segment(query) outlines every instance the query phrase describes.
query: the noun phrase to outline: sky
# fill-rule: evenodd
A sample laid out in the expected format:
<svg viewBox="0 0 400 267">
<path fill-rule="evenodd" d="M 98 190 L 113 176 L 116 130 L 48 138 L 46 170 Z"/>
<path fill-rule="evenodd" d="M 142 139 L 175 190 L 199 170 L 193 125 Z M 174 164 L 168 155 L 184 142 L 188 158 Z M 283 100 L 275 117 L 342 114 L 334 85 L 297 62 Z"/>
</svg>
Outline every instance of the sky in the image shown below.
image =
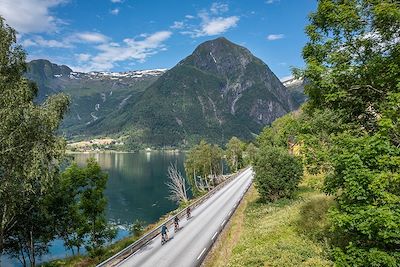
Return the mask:
<svg viewBox="0 0 400 267">
<path fill-rule="evenodd" d="M 229 0 L 223 1 L 195 0 L 0 0 L 0 15 L 5 19 L 7 24 L 16 29 L 18 41 L 28 53 L 28 60 L 43 58 L 58 64 L 66 64 L 75 71 L 121 71 L 162 68 L 171 68 L 181 60 L 192 53 L 195 48 L 203 42 L 223 36 L 233 42 L 246 47 L 256 56 L 265 62 L 279 78 L 284 79 L 291 75 L 291 68 L 305 66 L 300 53 L 307 40 L 304 29 L 308 22 L 308 14 L 316 9 L 316 0 Z"/>
</svg>

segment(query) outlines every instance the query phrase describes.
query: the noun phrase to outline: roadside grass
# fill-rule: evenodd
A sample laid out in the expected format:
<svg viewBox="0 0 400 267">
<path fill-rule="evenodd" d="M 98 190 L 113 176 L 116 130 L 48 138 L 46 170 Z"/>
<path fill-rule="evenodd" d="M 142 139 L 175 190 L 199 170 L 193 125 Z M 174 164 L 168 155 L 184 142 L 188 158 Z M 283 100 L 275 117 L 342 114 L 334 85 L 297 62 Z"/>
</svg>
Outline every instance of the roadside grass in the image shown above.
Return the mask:
<svg viewBox="0 0 400 267">
<path fill-rule="evenodd" d="M 259 201 L 258 192 L 252 187 L 243 201 L 243 207 L 239 208 L 232 218 L 231 224 L 224 230 L 204 265 L 208 267 L 221 266 L 306 266 L 334 266 L 328 256 L 328 245 L 326 239 L 328 232 L 327 210 L 335 203 L 332 198 L 309 186 L 308 180 L 313 183 L 319 178 L 307 176 L 304 182 L 293 199 L 283 199 L 273 203 L 263 203 Z"/>
<path fill-rule="evenodd" d="M 204 262 L 203 266 L 207 267 L 216 266 L 223 266 L 226 264 L 226 260 L 230 258 L 232 254 L 232 250 L 239 240 L 242 235 L 244 228 L 245 210 L 248 204 L 256 200 L 258 196 L 257 192 L 253 185 L 249 189 L 246 195 L 236 210 L 234 214 L 229 221 L 227 225 L 218 238 L 216 242 L 211 250 L 208 254 Z"/>
</svg>

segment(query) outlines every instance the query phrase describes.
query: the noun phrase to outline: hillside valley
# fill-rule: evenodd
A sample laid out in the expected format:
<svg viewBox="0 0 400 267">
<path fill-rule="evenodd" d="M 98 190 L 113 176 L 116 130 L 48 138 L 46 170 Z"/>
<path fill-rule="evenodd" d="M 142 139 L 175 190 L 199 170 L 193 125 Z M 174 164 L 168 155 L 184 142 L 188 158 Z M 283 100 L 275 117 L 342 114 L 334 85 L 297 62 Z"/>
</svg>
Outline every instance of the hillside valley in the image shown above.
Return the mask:
<svg viewBox="0 0 400 267">
<path fill-rule="evenodd" d="M 235 44 L 224 38 L 218 38 L 200 44 L 193 53 L 181 61 L 170 70 L 161 69 L 123 72 L 94 72 L 84 73 L 76 72 L 64 65 L 60 66 L 45 60 L 34 60 L 29 63 L 26 76 L 38 84 L 39 90 L 37 101 L 42 102 L 46 95 L 62 92 L 69 94 L 73 100 L 69 112 L 63 122 L 61 131 L 68 139 L 79 140 L 102 136 L 125 137 L 124 142 L 129 145 L 130 150 L 146 146 L 157 147 L 186 147 L 198 142 L 202 138 L 215 143 L 224 144 L 232 135 L 248 141 L 253 139 L 265 125 L 272 123 L 275 119 L 297 108 L 305 100 L 301 86 L 286 88 L 265 63 L 256 57 L 246 48 Z"/>
</svg>

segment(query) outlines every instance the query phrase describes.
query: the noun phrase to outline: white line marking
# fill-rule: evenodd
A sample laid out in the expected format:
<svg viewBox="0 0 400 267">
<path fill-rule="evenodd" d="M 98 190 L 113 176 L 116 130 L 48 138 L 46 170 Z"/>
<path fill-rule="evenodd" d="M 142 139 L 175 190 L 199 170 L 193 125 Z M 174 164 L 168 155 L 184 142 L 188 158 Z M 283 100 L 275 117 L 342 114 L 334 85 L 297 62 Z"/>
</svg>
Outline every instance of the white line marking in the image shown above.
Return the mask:
<svg viewBox="0 0 400 267">
<path fill-rule="evenodd" d="M 205 247 L 197 258 L 197 260 L 199 260 L 204 252 L 205 252 L 206 248 Z"/>
<path fill-rule="evenodd" d="M 224 220 L 221 225 L 222 226 L 225 224 L 226 220 Z"/>
<path fill-rule="evenodd" d="M 215 233 L 211 239 L 212 241 L 218 233 L 219 232 L 215 232 Z"/>
</svg>

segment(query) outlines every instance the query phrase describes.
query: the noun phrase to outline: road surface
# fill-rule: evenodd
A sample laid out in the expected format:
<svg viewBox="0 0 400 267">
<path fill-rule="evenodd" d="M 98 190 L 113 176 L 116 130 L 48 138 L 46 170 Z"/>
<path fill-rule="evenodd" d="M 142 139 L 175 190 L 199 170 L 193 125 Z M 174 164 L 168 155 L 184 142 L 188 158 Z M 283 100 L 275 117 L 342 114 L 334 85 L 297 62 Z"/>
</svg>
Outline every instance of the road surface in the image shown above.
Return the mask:
<svg viewBox="0 0 400 267">
<path fill-rule="evenodd" d="M 198 266 L 202 261 L 213 242 L 226 223 L 247 188 L 251 183 L 253 174 L 251 169 L 247 169 L 235 179 L 217 192 L 194 210 L 192 212 L 192 218 L 187 221 L 182 219 L 180 223 L 181 229 L 175 234 L 173 227 L 169 227 L 169 234 L 170 240 L 162 246 L 160 234 L 148 243 L 148 244 L 141 248 L 132 255 L 121 262 L 117 266 L 131 267 L 134 266 L 152 267 L 156 266 L 159 267 L 168 266 L 181 267 Z"/>
</svg>

